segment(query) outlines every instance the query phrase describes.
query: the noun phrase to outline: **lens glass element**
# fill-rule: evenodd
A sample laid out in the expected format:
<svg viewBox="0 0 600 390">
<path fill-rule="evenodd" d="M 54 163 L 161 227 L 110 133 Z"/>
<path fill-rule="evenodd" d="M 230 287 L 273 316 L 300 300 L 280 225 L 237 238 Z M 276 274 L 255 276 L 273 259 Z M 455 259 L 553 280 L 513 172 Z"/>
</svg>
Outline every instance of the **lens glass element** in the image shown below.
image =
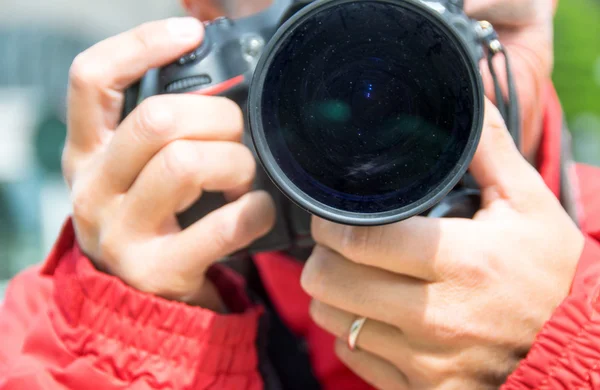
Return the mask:
<svg viewBox="0 0 600 390">
<path fill-rule="evenodd" d="M 356 1 L 318 9 L 296 25 L 279 46 L 268 66 L 262 87 L 261 112 L 262 131 L 275 162 L 291 182 L 307 196 L 332 208 L 354 213 L 383 213 L 420 203 L 449 181 L 448 177 L 454 173 L 470 140 L 474 118 L 474 92 L 473 65 L 458 48 L 458 41 L 429 14 L 398 2 Z"/>
</svg>

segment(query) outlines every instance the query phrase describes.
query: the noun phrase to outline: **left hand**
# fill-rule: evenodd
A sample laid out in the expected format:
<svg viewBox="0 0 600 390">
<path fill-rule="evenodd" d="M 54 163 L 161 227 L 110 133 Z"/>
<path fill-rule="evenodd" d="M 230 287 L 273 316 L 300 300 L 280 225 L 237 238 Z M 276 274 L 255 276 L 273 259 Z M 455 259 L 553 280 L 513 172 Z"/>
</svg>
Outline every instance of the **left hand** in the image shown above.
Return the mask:
<svg viewBox="0 0 600 390">
<path fill-rule="evenodd" d="M 380 389 L 466 389 L 498 388 L 527 353 L 536 335 L 555 309 L 567 295 L 584 242 L 583 236 L 538 174 L 520 155 L 513 143 L 496 108 L 488 100 L 483 135 L 470 169 L 483 190 L 483 209 L 472 219 L 439 219 L 416 217 L 393 225 L 373 227 L 344 227 L 315 217 L 312 227 L 313 235 L 318 244 L 306 265 L 302 277 L 303 288 L 314 298 L 310 313 L 317 324 L 339 338 L 335 348 L 339 358 L 365 380 Z M 358 338 L 357 349 L 351 352 L 346 345 L 346 338 L 351 324 L 359 315 L 368 318 Z"/>
<path fill-rule="evenodd" d="M 492 23 L 509 55 L 521 113 L 522 128 L 521 141 L 524 155 L 531 161 L 535 161 L 537 150 L 541 139 L 546 89 L 551 76 L 553 64 L 553 18 L 558 0 L 465 0 L 465 12 L 472 18 L 479 20 L 486 20 Z M 487 60 L 483 60 L 480 67 L 487 96 L 493 101 L 495 97 L 492 78 L 487 65 Z M 495 63 L 501 86 L 506 87 L 504 56 L 496 56 Z"/>
</svg>

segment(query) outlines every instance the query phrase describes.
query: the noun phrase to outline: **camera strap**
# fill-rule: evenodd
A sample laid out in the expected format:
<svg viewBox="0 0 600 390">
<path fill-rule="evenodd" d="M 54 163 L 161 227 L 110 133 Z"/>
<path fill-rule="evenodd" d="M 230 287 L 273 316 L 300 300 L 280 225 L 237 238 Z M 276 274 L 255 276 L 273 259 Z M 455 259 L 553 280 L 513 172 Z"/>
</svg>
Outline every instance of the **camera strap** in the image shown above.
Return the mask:
<svg viewBox="0 0 600 390">
<path fill-rule="evenodd" d="M 496 32 L 489 22 L 483 21 L 479 23 L 480 29 L 480 37 L 487 51 L 487 61 L 494 85 L 496 101 L 496 105 L 505 121 L 507 127 L 519 150 L 521 150 L 521 127 L 519 106 L 516 88 L 507 52 L 499 40 Z M 572 171 L 573 164 L 571 136 L 564 118 L 561 134 L 560 155 L 560 202 L 573 221 L 579 226 L 579 221 L 577 209 L 577 198 L 573 181 L 577 180 Z M 495 65 L 493 59 L 500 54 L 504 57 L 507 83 L 507 96 L 505 97 L 499 82 Z"/>
<path fill-rule="evenodd" d="M 246 281 L 247 290 L 248 294 L 254 302 L 259 303 L 265 308 L 265 313 L 260 319 L 257 341 L 259 368 L 264 384 L 265 390 L 320 390 L 321 387 L 313 372 L 306 344 L 303 338 L 297 336 L 286 326 L 272 303 L 268 293 L 265 289 L 259 273 L 253 260 L 249 257 L 242 258 L 238 257 L 227 261 L 227 265 L 241 273 Z"/>
<path fill-rule="evenodd" d="M 497 107 L 502 116 L 511 135 L 518 149 L 521 150 L 521 126 L 519 106 L 517 93 L 513 75 L 511 68 L 508 54 L 505 48 L 500 41 L 497 33 L 489 22 L 485 21 L 479 22 L 481 40 L 487 52 L 487 61 L 491 76 L 493 81 Z M 507 85 L 507 91 L 506 98 L 500 85 L 494 60 L 498 55 L 502 55 L 504 59 Z"/>
</svg>

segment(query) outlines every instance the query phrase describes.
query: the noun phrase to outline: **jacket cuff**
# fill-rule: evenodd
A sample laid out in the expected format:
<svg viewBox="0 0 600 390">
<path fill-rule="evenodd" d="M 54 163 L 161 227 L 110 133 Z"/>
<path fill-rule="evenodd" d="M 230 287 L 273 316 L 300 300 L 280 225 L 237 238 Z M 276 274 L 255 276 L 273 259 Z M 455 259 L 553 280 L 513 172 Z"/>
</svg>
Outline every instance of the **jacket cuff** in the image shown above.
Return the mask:
<svg viewBox="0 0 600 390">
<path fill-rule="evenodd" d="M 259 318 L 264 310 L 259 306 L 252 305 L 244 292 L 240 277 L 236 277 L 232 271 L 219 266 L 211 268 L 208 275 L 223 295 L 224 302 L 235 313 L 223 315 L 206 309 L 168 300 L 140 292 L 126 285 L 117 278 L 103 273 L 95 269 L 87 257 L 82 254 L 76 243 L 72 224 L 69 220 L 63 229 L 59 242 L 43 272 L 53 273 L 55 282 L 53 324 L 58 335 L 70 351 L 77 355 L 94 355 L 103 367 L 126 377 L 135 377 L 151 371 L 158 376 L 163 372 L 173 375 L 175 369 L 185 378 L 202 376 L 211 377 L 224 374 L 244 377 L 257 375 L 258 360 L 255 346 Z"/>
<path fill-rule="evenodd" d="M 506 390 L 521 389 L 592 389 L 599 383 L 600 375 L 597 371 L 600 364 L 600 349 L 598 343 L 600 336 L 600 319 L 597 315 L 600 311 L 600 244 L 591 238 L 587 238 L 574 280 L 571 292 L 554 313 L 538 335 L 527 357 L 510 377 L 502 388 Z"/>
</svg>

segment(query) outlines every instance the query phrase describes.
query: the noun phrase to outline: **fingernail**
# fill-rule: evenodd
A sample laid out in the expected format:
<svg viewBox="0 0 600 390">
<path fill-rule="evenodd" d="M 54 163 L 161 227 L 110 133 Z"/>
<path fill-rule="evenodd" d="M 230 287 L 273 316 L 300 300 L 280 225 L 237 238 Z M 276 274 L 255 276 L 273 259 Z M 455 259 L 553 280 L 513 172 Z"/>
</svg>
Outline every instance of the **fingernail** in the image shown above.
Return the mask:
<svg viewBox="0 0 600 390">
<path fill-rule="evenodd" d="M 181 18 L 173 18 L 169 20 L 167 24 L 167 28 L 174 39 L 185 41 L 197 41 L 200 37 L 202 33 L 202 26 L 200 22 L 196 19 L 192 17 L 185 17 Z"/>
</svg>

